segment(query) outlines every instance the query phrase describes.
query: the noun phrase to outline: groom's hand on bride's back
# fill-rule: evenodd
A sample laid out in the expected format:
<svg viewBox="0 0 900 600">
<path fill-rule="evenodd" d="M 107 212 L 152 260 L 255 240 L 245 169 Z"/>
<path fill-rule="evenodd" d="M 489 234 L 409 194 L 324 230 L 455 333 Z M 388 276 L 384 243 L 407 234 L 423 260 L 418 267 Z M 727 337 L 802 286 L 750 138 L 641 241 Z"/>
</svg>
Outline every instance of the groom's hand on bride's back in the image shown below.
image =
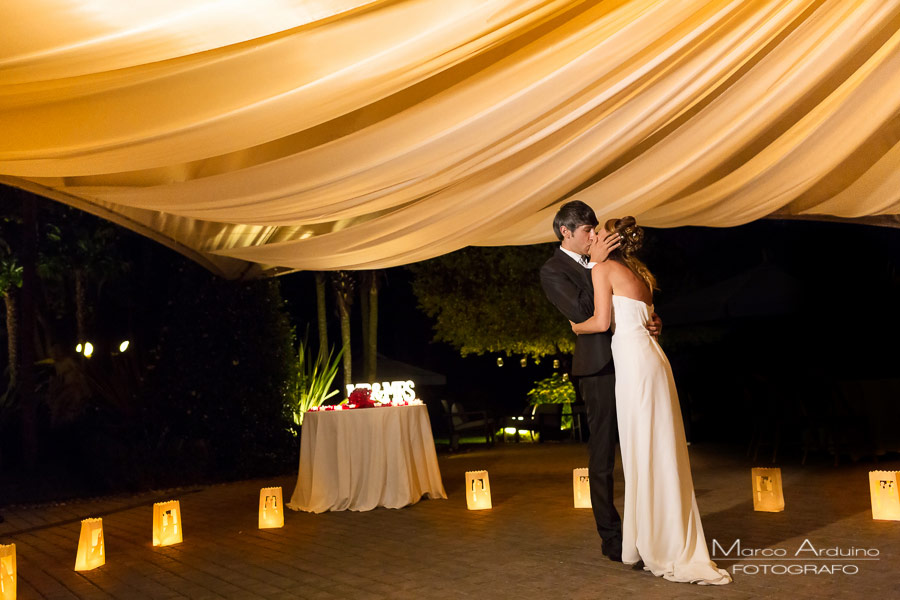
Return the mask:
<svg viewBox="0 0 900 600">
<path fill-rule="evenodd" d="M 650 323 L 648 323 L 647 328 L 650 334 L 657 338 L 660 335 L 662 327 L 662 322 L 659 316 L 655 313 L 656 312 L 652 313 Z"/>
</svg>

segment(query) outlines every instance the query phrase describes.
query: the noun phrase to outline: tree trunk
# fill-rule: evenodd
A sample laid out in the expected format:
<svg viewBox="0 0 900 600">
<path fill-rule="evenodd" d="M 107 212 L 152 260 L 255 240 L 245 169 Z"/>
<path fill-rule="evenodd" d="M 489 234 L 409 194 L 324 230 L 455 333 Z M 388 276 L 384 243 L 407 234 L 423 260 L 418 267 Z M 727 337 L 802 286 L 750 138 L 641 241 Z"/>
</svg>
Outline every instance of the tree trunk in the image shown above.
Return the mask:
<svg viewBox="0 0 900 600">
<path fill-rule="evenodd" d="M 87 305 L 86 278 L 84 270 L 81 267 L 74 270 L 75 286 L 75 292 L 76 326 L 77 343 L 84 344 L 87 340 Z"/>
<path fill-rule="evenodd" d="M 377 338 L 378 316 L 378 289 L 375 274 L 373 271 L 368 292 L 368 307 L 369 313 L 367 321 L 368 332 L 366 343 L 366 355 L 367 359 L 366 368 L 366 373 L 367 381 L 371 382 L 375 382 L 377 377 Z"/>
<path fill-rule="evenodd" d="M 35 302 L 37 243 L 37 232 L 36 201 L 34 195 L 22 191 L 23 209 L 22 248 L 21 257 L 23 272 L 23 282 L 21 292 L 19 340 L 20 338 L 19 395 L 22 411 L 22 434 L 24 466 L 28 469 L 34 468 L 37 461 L 38 437 L 37 428 L 37 412 L 35 390 Z"/>
<path fill-rule="evenodd" d="M 325 274 L 322 272 L 315 272 L 317 311 L 319 342 L 319 352 L 320 356 L 327 356 L 328 352 L 328 343 L 327 324 L 326 301 Z"/>
<path fill-rule="evenodd" d="M 8 341 L 8 347 L 10 387 L 12 389 L 17 381 L 19 371 L 19 351 L 18 328 L 18 308 L 17 303 L 18 290 L 14 288 L 4 295 L 4 299 L 6 310 L 6 325 Z"/>
<path fill-rule="evenodd" d="M 344 387 L 342 391 L 346 394 L 347 387 L 352 384 L 352 358 L 351 345 L 350 314 L 354 296 L 355 278 L 350 272 L 340 271 L 331 276 L 336 295 L 340 318 L 341 333 L 343 352 L 343 373 Z"/>
<path fill-rule="evenodd" d="M 360 288 L 359 292 L 362 336 L 363 366 L 363 375 L 365 382 L 371 383 L 374 381 L 368 378 L 370 357 L 369 356 L 369 300 L 368 291 L 371 272 L 362 272 L 360 279 Z"/>
<path fill-rule="evenodd" d="M 347 389 L 352 383 L 352 365 L 350 343 L 350 310 L 348 304 L 343 301 L 339 301 L 340 321 L 342 345 L 344 350 L 342 358 L 343 362 L 343 382 L 344 384 L 343 393 L 347 394 Z"/>
</svg>

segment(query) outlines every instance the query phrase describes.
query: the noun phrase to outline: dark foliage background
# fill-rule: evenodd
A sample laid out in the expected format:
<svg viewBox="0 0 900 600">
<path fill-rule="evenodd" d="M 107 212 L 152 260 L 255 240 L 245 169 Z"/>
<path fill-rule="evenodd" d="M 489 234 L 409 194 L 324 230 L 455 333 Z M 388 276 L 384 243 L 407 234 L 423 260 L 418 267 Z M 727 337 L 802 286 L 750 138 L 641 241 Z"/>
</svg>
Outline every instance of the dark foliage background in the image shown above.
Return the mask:
<svg viewBox="0 0 900 600">
<path fill-rule="evenodd" d="M 567 354 L 574 350 L 574 336 L 567 321 L 559 318 L 556 309 L 546 300 L 536 274 L 553 250 L 545 244 L 527 246 L 491 248 L 468 248 L 407 267 L 413 274 L 412 288 L 421 309 L 434 320 L 435 341 L 445 342 L 458 349 L 461 355 L 493 353 L 527 356 L 538 359 L 544 356 Z"/>
<path fill-rule="evenodd" d="M 284 402 L 296 372 L 293 330 L 277 280 L 237 282 L 223 280 L 168 249 L 69 208 L 42 200 L 39 205 L 42 229 L 61 232 L 63 237 L 40 237 L 37 351 L 38 366 L 38 463 L 33 471 L 22 468 L 19 408 L 14 399 L 0 411 L 0 504 L 124 490 L 152 488 L 288 472 L 296 463 L 298 440 L 292 433 Z M 96 348 L 90 360 L 75 352 L 76 337 L 74 291 L 70 264 L 73 245 L 100 238 L 106 259 L 117 263 L 92 280 L 87 295 L 90 312 L 88 338 Z M 14 197 L 0 196 L 3 211 L 14 216 L 18 208 Z M 128 339 L 129 349 L 120 353 L 118 344 Z"/>
<path fill-rule="evenodd" d="M 284 404 L 296 376 L 295 331 L 317 330 L 313 273 L 296 273 L 268 281 L 225 282 L 173 251 L 72 209 L 39 198 L 39 250 L 36 333 L 39 456 L 34 470 L 23 468 L 21 413 L 14 394 L 0 398 L 0 504 L 288 473 L 295 469 L 299 444 Z M 665 324 L 662 342 L 672 363 L 690 437 L 696 442 L 713 440 L 745 447 L 760 431 L 782 435 L 784 445 L 816 442 L 819 451 L 864 456 L 875 445 L 900 448 L 895 422 L 900 416 L 900 369 L 893 346 L 900 332 L 894 313 L 900 302 L 900 231 L 840 223 L 762 221 L 731 229 L 687 228 L 648 231 L 643 256 L 661 284 L 655 305 Z M 417 388 L 430 409 L 437 436 L 441 431 L 440 399 L 461 401 L 467 409 L 484 409 L 497 416 L 520 414 L 536 381 L 568 370 L 572 333 L 541 292 L 537 272 L 557 244 L 511 248 L 470 248 L 416 265 L 382 272 L 378 351 L 385 356 L 446 375 L 447 385 Z M 0 186 L 0 267 L 15 275 L 21 210 L 19 199 Z M 721 309 L 721 289 L 741 280 L 742 315 Z M 89 361 L 75 352 L 80 313 L 96 351 Z M 351 315 L 353 358 L 358 363 L 361 346 L 360 310 Z M 329 339 L 333 345 L 340 339 L 334 297 L 328 296 Z M 86 282 L 80 303 L 74 280 L 79 269 Z M 753 279 L 760 273 L 777 274 L 774 280 Z M 124 353 L 117 348 L 126 338 L 131 343 Z"/>
</svg>

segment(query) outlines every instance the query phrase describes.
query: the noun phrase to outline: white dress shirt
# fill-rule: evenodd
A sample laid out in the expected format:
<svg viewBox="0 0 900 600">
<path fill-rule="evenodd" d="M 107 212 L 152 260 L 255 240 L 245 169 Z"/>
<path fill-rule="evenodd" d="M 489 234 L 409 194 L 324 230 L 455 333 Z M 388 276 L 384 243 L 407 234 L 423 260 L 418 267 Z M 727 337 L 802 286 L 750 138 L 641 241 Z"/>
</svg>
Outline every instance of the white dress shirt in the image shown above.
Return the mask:
<svg viewBox="0 0 900 600">
<path fill-rule="evenodd" d="M 581 255 L 560 246 L 560 249 L 578 263 L 588 269 L 590 269 L 598 263 L 594 262 L 584 262 Z"/>
</svg>

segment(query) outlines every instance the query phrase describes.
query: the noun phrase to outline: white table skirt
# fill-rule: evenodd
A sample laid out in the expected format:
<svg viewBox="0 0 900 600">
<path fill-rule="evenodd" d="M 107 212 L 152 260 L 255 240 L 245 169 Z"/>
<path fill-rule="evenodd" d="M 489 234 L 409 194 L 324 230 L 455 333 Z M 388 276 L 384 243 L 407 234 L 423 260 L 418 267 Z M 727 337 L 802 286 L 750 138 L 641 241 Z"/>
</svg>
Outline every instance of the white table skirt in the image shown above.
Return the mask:
<svg viewBox="0 0 900 600">
<path fill-rule="evenodd" d="M 425 493 L 430 498 L 446 498 L 439 469 L 426 405 L 413 405 L 336 411 L 306 412 L 302 430 L 298 480 L 288 508 L 318 513 L 333 510 L 367 511 L 376 507 L 399 508 L 418 502 Z"/>
</svg>

